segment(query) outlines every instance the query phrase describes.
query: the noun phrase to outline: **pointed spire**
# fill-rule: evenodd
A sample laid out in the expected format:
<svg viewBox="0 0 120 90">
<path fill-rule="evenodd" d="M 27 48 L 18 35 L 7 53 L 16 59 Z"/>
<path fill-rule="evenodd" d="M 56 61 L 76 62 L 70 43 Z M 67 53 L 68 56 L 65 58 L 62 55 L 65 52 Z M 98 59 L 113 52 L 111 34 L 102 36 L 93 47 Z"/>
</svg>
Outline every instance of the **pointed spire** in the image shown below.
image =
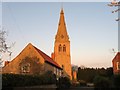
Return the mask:
<svg viewBox="0 0 120 90">
<path fill-rule="evenodd" d="M 64 16 L 64 12 L 62 7 L 61 9 L 60 15 L 59 26 L 61 24 L 65 24 Z"/>
<path fill-rule="evenodd" d="M 63 8 L 61 8 L 61 14 L 64 14 Z"/>
<path fill-rule="evenodd" d="M 69 40 L 66 27 L 64 15 L 64 11 L 62 7 L 61 9 L 60 13 L 60 17 L 59 22 L 58 29 L 56 37 L 56 40 L 58 40 L 62 38 L 59 37 L 65 37 L 66 40 Z M 63 38 L 62 39 L 63 40 Z"/>
</svg>

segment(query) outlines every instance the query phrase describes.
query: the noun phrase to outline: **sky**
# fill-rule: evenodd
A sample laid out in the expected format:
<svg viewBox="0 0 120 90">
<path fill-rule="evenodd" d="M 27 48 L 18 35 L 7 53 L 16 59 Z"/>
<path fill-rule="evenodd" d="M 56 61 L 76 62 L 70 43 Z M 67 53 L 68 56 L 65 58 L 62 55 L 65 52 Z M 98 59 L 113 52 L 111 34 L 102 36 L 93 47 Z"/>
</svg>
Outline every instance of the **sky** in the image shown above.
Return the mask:
<svg viewBox="0 0 120 90">
<path fill-rule="evenodd" d="M 64 3 L 58 2 L 3 2 L 2 5 L 2 24 L 8 34 L 7 37 L 7 41 L 8 45 L 15 42 L 15 45 L 11 48 L 12 54 L 11 58 L 9 57 L 5 59 L 7 60 L 11 60 L 17 56 L 23 49 L 28 43 L 31 43 L 37 47 L 48 55 L 51 56 L 51 54 L 54 50 L 54 44 L 55 36 L 57 32 L 61 6 L 63 6 L 68 35 L 69 35 L 71 47 L 71 63 L 79 66 L 83 65 L 86 67 L 111 67 L 112 65 L 112 60 L 116 54 L 112 52 L 113 47 L 117 53 L 118 47 L 118 22 L 114 21 L 117 17 L 117 13 L 112 15 L 111 11 L 117 9 L 114 7 L 109 7 L 107 6 L 108 2 L 62 2 Z M 4 58 L 8 56 L 8 54 L 4 54 Z"/>
<path fill-rule="evenodd" d="M 2 3 L 0 1 L 0 26 L 2 23 Z"/>
<path fill-rule="evenodd" d="M 111 2 L 113 0 L 0 0 L 0 1 L 5 2 Z M 115 0 L 117 1 L 119 0 Z"/>
</svg>

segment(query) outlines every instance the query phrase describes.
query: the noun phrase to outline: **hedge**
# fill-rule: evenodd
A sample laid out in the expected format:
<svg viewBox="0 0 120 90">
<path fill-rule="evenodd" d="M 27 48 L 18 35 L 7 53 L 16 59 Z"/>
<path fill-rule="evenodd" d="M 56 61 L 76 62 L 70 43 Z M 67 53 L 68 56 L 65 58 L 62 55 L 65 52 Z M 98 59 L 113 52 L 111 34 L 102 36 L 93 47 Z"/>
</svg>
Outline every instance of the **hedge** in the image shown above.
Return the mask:
<svg viewBox="0 0 120 90">
<path fill-rule="evenodd" d="M 94 84 L 95 88 L 110 88 L 111 86 L 110 80 L 108 78 L 101 76 L 96 76 L 94 79 Z"/>
<path fill-rule="evenodd" d="M 120 75 L 114 75 L 114 83 L 115 87 L 120 88 Z"/>
<path fill-rule="evenodd" d="M 60 77 L 57 83 L 57 87 L 60 88 L 70 88 L 71 84 L 71 82 L 69 78 L 67 77 Z"/>
<path fill-rule="evenodd" d="M 53 73 L 49 71 L 49 72 L 44 73 L 46 74 L 40 75 L 28 75 L 14 74 L 3 74 L 2 77 L 2 86 L 5 87 L 14 87 L 29 86 L 43 85 L 48 84 L 55 84 L 56 82 L 56 77 Z"/>
</svg>

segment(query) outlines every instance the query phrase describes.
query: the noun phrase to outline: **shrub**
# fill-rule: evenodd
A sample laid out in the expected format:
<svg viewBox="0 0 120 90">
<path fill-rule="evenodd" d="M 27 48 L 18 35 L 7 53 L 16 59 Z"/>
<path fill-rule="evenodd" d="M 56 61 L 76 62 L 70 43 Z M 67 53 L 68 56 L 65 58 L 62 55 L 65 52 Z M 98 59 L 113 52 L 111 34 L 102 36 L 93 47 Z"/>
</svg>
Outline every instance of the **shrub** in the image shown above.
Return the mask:
<svg viewBox="0 0 120 90">
<path fill-rule="evenodd" d="M 56 77 L 55 73 L 54 75 L 52 71 L 48 71 L 42 75 L 44 85 L 45 84 L 52 84 L 56 83 Z"/>
<path fill-rule="evenodd" d="M 13 87 L 28 86 L 42 85 L 49 84 L 56 84 L 56 78 L 54 74 L 50 72 L 46 72 L 45 74 L 41 75 L 27 75 L 13 74 L 3 74 L 2 77 L 2 86 L 5 87 Z"/>
<path fill-rule="evenodd" d="M 58 88 L 69 88 L 71 86 L 71 82 L 69 78 L 67 77 L 60 77 L 57 84 L 58 86 Z"/>
<path fill-rule="evenodd" d="M 94 86 L 98 88 L 109 88 L 111 85 L 109 79 L 105 77 L 101 76 L 96 76 L 94 79 Z"/>
<path fill-rule="evenodd" d="M 114 75 L 114 83 L 115 87 L 119 87 L 120 89 L 120 75 Z"/>
<path fill-rule="evenodd" d="M 86 86 L 87 85 L 86 81 L 82 80 L 79 81 L 80 86 Z"/>
</svg>

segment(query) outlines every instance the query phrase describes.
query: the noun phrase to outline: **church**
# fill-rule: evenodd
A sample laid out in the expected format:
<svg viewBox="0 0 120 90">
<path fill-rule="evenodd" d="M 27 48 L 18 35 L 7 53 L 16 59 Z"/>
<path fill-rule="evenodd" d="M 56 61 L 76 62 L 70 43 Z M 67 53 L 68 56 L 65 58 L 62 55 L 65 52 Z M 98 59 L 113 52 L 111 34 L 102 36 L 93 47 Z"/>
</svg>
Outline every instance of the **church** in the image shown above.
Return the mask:
<svg viewBox="0 0 120 90">
<path fill-rule="evenodd" d="M 20 52 L 18 56 L 14 58 L 11 62 L 6 62 L 5 65 L 2 70 L 2 73 L 6 73 L 21 74 L 41 74 L 47 71 L 51 71 L 57 75 L 58 77 L 62 76 L 66 76 L 72 79 L 72 71 L 70 50 L 70 42 L 69 37 L 68 35 L 65 20 L 63 7 L 60 12 L 60 18 L 59 20 L 57 33 L 55 37 L 54 47 L 54 51 L 51 55 L 51 57 L 49 56 L 39 49 L 32 44 L 30 43 Z"/>
</svg>

